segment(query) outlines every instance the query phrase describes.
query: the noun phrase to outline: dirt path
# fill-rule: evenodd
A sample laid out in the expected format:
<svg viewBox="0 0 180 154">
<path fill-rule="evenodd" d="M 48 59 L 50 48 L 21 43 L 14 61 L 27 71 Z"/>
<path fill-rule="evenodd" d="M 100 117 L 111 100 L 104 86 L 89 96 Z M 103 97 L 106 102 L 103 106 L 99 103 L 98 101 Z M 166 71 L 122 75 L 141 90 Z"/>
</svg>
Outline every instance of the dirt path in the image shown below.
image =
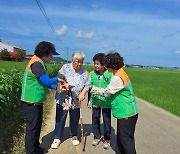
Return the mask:
<svg viewBox="0 0 180 154">
<path fill-rule="evenodd" d="M 142 154 L 178 154 L 180 150 L 180 118 L 171 114 L 140 99 L 137 99 L 139 107 L 139 117 L 137 125 L 136 134 L 136 143 L 137 153 Z M 54 132 L 53 133 L 55 122 L 55 104 L 53 107 L 51 114 L 47 120 L 47 126 L 43 129 L 41 134 L 42 138 L 42 142 L 41 146 L 45 148 L 48 154 L 58 154 L 62 153 L 71 154 L 82 154 L 80 153 L 93 154 L 97 153 L 102 154 L 114 154 L 116 146 L 116 119 L 112 118 L 112 123 L 111 148 L 107 150 L 103 150 L 103 144 L 102 142 L 96 147 L 91 146 L 92 140 L 93 140 L 93 136 L 91 132 L 91 110 L 87 109 L 85 101 L 83 104 L 83 111 L 84 131 L 88 133 L 85 152 L 82 152 L 82 145 L 77 146 L 73 146 L 69 137 L 69 116 L 67 117 L 66 124 L 64 131 L 63 141 L 60 146 L 57 150 L 51 149 L 50 150 L 50 146 L 53 140 Z M 78 134 L 79 140 L 81 135 L 80 128 L 79 127 L 79 132 Z"/>
</svg>

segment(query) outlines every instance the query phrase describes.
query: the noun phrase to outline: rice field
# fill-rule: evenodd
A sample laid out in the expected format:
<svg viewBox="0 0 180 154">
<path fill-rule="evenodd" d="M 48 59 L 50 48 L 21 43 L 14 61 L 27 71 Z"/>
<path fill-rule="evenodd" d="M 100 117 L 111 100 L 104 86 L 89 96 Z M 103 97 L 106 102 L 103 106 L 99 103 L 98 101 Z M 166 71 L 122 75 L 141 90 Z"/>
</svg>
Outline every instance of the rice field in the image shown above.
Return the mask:
<svg viewBox="0 0 180 154">
<path fill-rule="evenodd" d="M 131 79 L 133 86 L 135 94 L 138 97 L 148 101 L 170 112 L 179 116 L 180 116 L 180 71 L 178 70 L 157 70 L 151 69 L 131 68 L 125 68 L 125 70 Z"/>
</svg>

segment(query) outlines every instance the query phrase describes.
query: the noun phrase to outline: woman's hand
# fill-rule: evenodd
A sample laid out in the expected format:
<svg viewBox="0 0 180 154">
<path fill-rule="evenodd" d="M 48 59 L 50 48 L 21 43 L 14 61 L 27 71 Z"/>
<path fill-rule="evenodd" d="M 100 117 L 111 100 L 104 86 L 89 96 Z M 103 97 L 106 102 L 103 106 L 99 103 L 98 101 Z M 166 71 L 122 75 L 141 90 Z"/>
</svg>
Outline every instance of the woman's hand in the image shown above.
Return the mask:
<svg viewBox="0 0 180 154">
<path fill-rule="evenodd" d="M 96 94 L 98 90 L 98 88 L 94 86 L 92 86 L 92 88 L 90 92 Z"/>
<path fill-rule="evenodd" d="M 61 92 L 68 91 L 71 87 L 69 84 L 64 82 L 64 84 L 61 84 L 61 85 L 56 88 L 58 88 L 57 91 L 61 93 Z"/>
<path fill-rule="evenodd" d="M 85 98 L 84 94 L 81 92 L 78 97 L 80 103 L 81 102 L 85 99 Z"/>
<path fill-rule="evenodd" d="M 65 81 L 63 79 L 59 78 L 58 77 L 58 82 L 61 82 L 61 84 L 65 84 Z"/>
<path fill-rule="evenodd" d="M 71 87 L 68 83 L 64 83 L 63 86 L 67 89 L 65 90 L 70 90 L 71 88 Z"/>
<path fill-rule="evenodd" d="M 87 107 L 90 109 L 92 109 L 92 107 L 90 101 L 87 103 Z"/>
<path fill-rule="evenodd" d="M 65 86 L 66 85 L 60 85 L 58 90 L 57 91 L 61 93 L 67 90 Z"/>
</svg>

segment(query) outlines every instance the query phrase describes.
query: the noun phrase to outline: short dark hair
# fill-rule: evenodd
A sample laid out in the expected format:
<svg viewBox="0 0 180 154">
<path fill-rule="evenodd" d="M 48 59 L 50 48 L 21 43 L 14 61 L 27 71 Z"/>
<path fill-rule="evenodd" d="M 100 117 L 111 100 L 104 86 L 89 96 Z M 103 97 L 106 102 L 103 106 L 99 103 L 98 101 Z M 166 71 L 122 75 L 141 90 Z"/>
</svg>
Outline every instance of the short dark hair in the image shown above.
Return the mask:
<svg viewBox="0 0 180 154">
<path fill-rule="evenodd" d="M 93 58 L 93 63 L 96 59 L 97 60 L 99 61 L 101 65 L 105 65 L 105 59 L 106 55 L 103 53 L 97 53 Z"/>
<path fill-rule="evenodd" d="M 113 52 L 115 53 L 112 52 L 108 54 L 107 53 L 105 60 L 105 64 L 106 68 L 111 68 L 117 70 L 123 67 L 124 65 L 124 60 L 122 56 L 121 58 L 121 55 L 117 52 Z"/>
<path fill-rule="evenodd" d="M 55 51 L 56 51 L 54 44 L 53 44 L 49 42 L 43 41 L 39 43 L 38 43 L 35 48 L 35 52 L 34 52 L 36 56 L 40 58 L 44 56 L 47 56 L 51 54 Z"/>
</svg>

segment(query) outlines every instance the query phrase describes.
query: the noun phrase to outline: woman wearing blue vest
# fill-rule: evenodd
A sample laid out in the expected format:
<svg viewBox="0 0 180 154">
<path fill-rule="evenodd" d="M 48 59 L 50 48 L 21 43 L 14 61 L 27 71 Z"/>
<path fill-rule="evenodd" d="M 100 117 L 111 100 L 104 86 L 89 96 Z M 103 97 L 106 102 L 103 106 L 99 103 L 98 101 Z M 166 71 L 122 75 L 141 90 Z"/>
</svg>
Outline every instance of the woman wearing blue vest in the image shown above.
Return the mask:
<svg viewBox="0 0 180 154">
<path fill-rule="evenodd" d="M 88 108 L 92 108 L 92 128 L 94 136 L 94 139 L 92 145 L 94 146 L 98 145 L 101 140 L 101 136 L 100 123 L 101 111 L 103 116 L 104 132 L 104 149 L 108 149 L 110 148 L 110 144 L 111 126 L 111 109 L 110 98 L 107 98 L 103 96 L 99 96 L 95 95 L 92 93 L 90 97 L 87 99 L 90 99 L 88 103 Z M 105 62 L 105 54 L 103 53 L 97 53 L 93 58 L 93 59 L 95 70 L 90 73 L 90 76 L 91 84 L 95 86 L 100 87 L 106 88 L 110 82 L 112 75 L 112 73 L 108 72 L 104 66 Z"/>
<path fill-rule="evenodd" d="M 117 118 L 117 146 L 116 153 L 119 154 L 134 154 L 136 153 L 135 146 L 135 141 L 134 136 L 135 128 L 138 117 L 138 110 L 131 82 L 129 78 L 123 69 L 124 64 L 123 60 L 123 56 L 122 58 L 119 53 L 108 53 L 110 54 L 106 55 L 105 65 L 108 71 L 113 73 L 114 76 L 112 78 L 109 85 L 105 88 L 101 88 L 93 86 L 91 92 L 96 93 L 94 94 L 99 95 L 112 98 L 111 99 L 111 104 L 112 112 L 114 117 Z"/>
<path fill-rule="evenodd" d="M 39 140 L 42 122 L 43 108 L 43 102 L 46 98 L 46 96 L 48 88 L 54 89 L 55 90 L 57 89 L 56 84 L 56 82 L 61 81 L 64 85 L 64 81 L 61 79 L 56 77 L 52 78 L 49 78 L 45 65 L 45 63 L 50 61 L 52 57 L 53 54 L 58 54 L 55 52 L 55 48 L 53 44 L 49 42 L 42 41 L 36 46 L 35 50 L 35 54 L 31 59 L 28 64 L 24 73 L 22 84 L 21 102 L 22 102 L 23 111 L 25 115 L 26 119 L 26 129 L 25 142 L 26 154 L 39 154 L 43 153 L 43 149 L 38 145 L 40 145 Z M 63 89 L 66 87 L 60 87 Z"/>
</svg>

